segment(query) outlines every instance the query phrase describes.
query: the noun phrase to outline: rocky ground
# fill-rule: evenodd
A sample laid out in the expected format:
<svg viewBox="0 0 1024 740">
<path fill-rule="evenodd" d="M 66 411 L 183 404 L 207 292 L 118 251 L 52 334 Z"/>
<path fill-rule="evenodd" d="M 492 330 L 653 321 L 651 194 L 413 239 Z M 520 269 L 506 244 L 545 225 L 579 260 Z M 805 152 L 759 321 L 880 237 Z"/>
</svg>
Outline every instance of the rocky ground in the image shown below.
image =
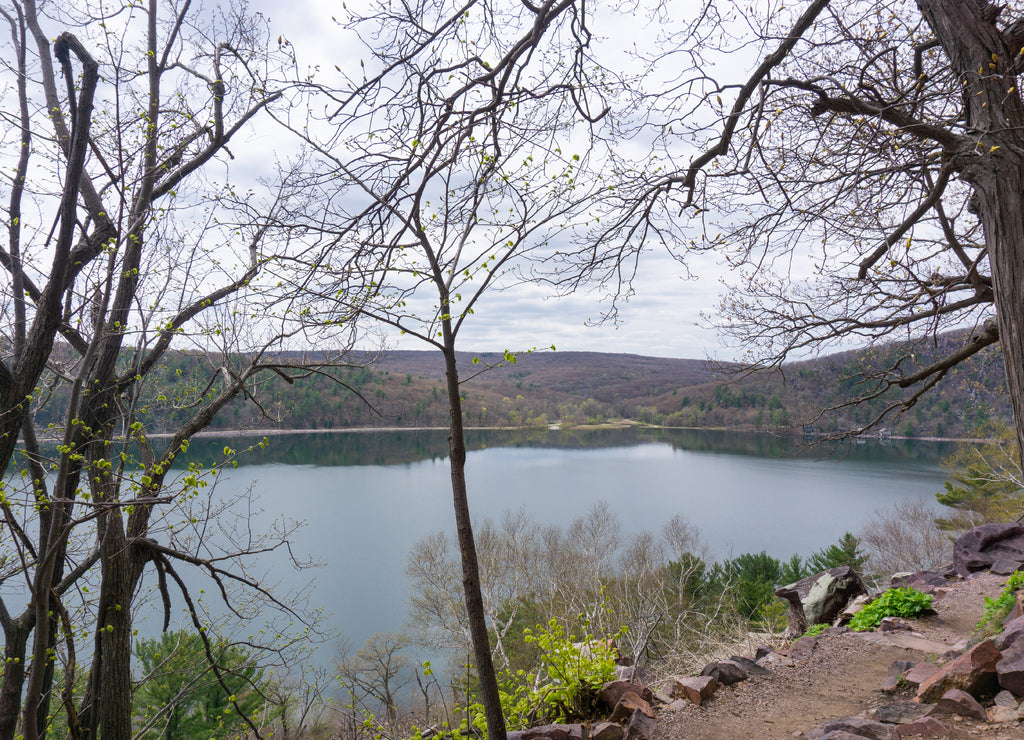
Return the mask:
<svg viewBox="0 0 1024 740">
<path fill-rule="evenodd" d="M 894 661 L 941 662 L 944 654 L 956 648 L 962 650 L 984 611 L 984 597 L 995 597 L 1007 578 L 984 572 L 942 588 L 932 604 L 936 615 L 912 621 L 913 632 L 822 634 L 808 656 L 792 665 L 778 664 L 770 675 L 757 677 L 722 688 L 700 707 L 682 700 L 660 708 L 654 735 L 657 739 L 718 740 L 815 737 L 814 731 L 831 721 L 846 718 L 869 718 L 876 708 L 913 700 L 914 690 L 909 686 L 885 693 L 882 689 Z M 1016 719 L 999 722 L 981 721 L 948 714 L 939 718 L 945 733 L 927 736 L 957 739 L 982 737 L 994 740 L 1019 740 L 1024 737 L 1024 723 Z"/>
</svg>

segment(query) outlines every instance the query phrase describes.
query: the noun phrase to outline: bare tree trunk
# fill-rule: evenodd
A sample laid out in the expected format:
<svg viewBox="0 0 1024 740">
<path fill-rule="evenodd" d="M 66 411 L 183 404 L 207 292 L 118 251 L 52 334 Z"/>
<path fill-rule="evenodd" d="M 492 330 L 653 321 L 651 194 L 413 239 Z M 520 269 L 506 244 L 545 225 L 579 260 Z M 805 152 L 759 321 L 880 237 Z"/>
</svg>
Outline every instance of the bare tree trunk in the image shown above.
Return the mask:
<svg viewBox="0 0 1024 740">
<path fill-rule="evenodd" d="M 15 736 L 21 704 L 21 695 L 24 682 L 28 639 L 32 628 L 21 619 L 9 620 L 5 618 L 3 623 L 5 642 L 4 655 L 3 678 L 0 688 L 0 740 L 12 740 Z"/>
<path fill-rule="evenodd" d="M 1004 360 L 1005 374 L 1021 457 L 1024 461 L 1024 196 L 1024 162 L 1017 162 L 1015 166 L 1002 168 L 992 173 L 987 182 L 975 184 L 982 202 L 981 215 L 984 226 L 991 269 L 1001 348 Z"/>
<path fill-rule="evenodd" d="M 974 188 L 977 213 L 983 225 L 992 278 L 1000 341 L 1018 443 L 1024 460 L 1024 132 L 1024 111 L 1017 83 L 1016 65 L 1019 50 L 1010 48 L 995 23 L 1001 9 L 986 0 L 918 0 L 921 11 L 950 60 L 956 78 L 963 81 L 967 123 L 977 145 L 974 151 L 956 153 L 963 160 L 962 175 Z"/>
<path fill-rule="evenodd" d="M 506 740 L 506 730 L 490 648 L 480 582 L 479 570 L 468 502 L 465 474 L 466 452 L 458 372 L 450 319 L 443 319 L 444 354 L 450 415 L 449 436 L 449 449 L 453 499 L 462 568 L 464 590 L 475 663 L 480 684 L 480 699 L 484 706 L 489 740 Z"/>
<path fill-rule="evenodd" d="M 132 740 L 131 715 L 131 595 L 132 583 L 130 561 L 132 550 L 126 543 L 119 510 L 113 509 L 101 549 L 102 583 L 98 621 L 102 659 L 99 669 L 99 684 L 102 688 L 100 695 L 101 705 L 98 712 L 99 736 L 106 740 Z"/>
</svg>

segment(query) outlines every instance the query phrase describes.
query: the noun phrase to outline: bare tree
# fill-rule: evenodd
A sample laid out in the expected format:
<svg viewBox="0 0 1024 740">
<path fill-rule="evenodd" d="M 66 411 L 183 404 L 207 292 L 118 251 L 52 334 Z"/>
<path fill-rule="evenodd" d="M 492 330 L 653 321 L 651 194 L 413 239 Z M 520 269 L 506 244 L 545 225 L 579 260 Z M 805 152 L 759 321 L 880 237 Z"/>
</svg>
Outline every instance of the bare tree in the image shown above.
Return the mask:
<svg viewBox="0 0 1024 740">
<path fill-rule="evenodd" d="M 507 512 L 500 522 L 484 521 L 479 525 L 482 590 L 490 623 L 505 651 L 497 656 L 512 677 L 520 669 L 532 674 L 536 657 L 523 641 L 522 629 L 545 625 L 552 618 L 571 633 L 580 629 L 601 639 L 618 639 L 618 647 L 638 665 L 652 665 L 672 671 L 688 671 L 701 668 L 710 653 L 733 655 L 750 630 L 750 622 L 733 609 L 735 585 L 729 574 L 710 560 L 695 528 L 681 515 L 672 516 L 660 536 L 642 531 L 627 539 L 620 538 L 617 516 L 600 501 L 565 528 L 554 526 L 524 537 L 522 512 Z M 412 546 L 408 556 L 413 622 L 436 641 L 431 645 L 458 654 L 468 648 L 465 611 L 458 602 L 457 557 L 442 532 L 425 537 Z M 522 547 L 525 557 L 494 557 Z M 489 600 L 502 593 L 500 602 Z"/>
<path fill-rule="evenodd" d="M 400 694 L 413 679 L 413 673 L 407 657 L 403 652 L 409 641 L 403 633 L 387 633 L 375 633 L 352 655 L 344 655 L 338 662 L 336 667 L 343 689 L 349 696 L 351 705 L 348 709 L 359 714 L 373 714 L 393 735 L 401 732 L 398 725 Z"/>
<path fill-rule="evenodd" d="M 43 736 L 54 699 L 61 696 L 71 737 L 131 738 L 131 650 L 133 607 L 144 571 L 156 574 L 168 617 L 171 590 L 178 589 L 202 638 L 213 673 L 221 678 L 201 616 L 178 569 L 197 566 L 227 595 L 232 582 L 272 597 L 255 579 L 234 568 L 227 553 L 185 548 L 163 528 L 161 511 L 185 502 L 204 484 L 199 474 L 173 474 L 172 462 L 225 405 L 238 397 L 254 398 L 259 372 L 287 373 L 274 353 L 300 326 L 285 320 L 242 331 L 236 318 L 285 312 L 280 297 L 255 291 L 276 258 L 266 237 L 288 195 L 281 190 L 247 200 L 234 194 L 227 175 L 228 146 L 239 131 L 279 99 L 276 62 L 266 54 L 266 28 L 234 7 L 199 18 L 189 1 L 76 5 L 27 1 L 2 8 L 11 36 L 5 65 L 18 84 L 12 107 L 0 112 L 19 157 L 7 184 L 7 244 L 0 261 L 10 280 L 3 294 L 4 357 L 0 365 L 0 471 L 10 475 L 20 463 L 25 484 L 7 487 L 0 502 L 6 562 L 17 564 L 2 574 L 4 583 L 20 578 L 28 607 L 14 614 L 10 591 L 0 590 L 5 659 L 0 687 L 0 738 L 13 738 L 18 730 L 29 740 Z M 175 347 L 201 352 L 208 373 L 199 389 L 175 398 L 153 389 Z M 84 629 L 93 640 L 84 696 L 74 695 L 76 636 Z M 160 405 L 176 405 L 181 419 L 161 450 L 149 438 Z M 55 449 L 39 441 L 33 414 L 55 419 L 44 433 L 56 441 Z M 237 554 L 254 554 L 272 545 L 250 539 Z M 55 655 L 65 655 L 61 686 L 55 684 Z"/>
<path fill-rule="evenodd" d="M 866 521 L 859 537 L 864 543 L 870 555 L 868 561 L 869 575 L 881 579 L 889 578 L 894 573 L 942 568 L 951 561 L 954 541 L 962 531 L 943 529 L 938 524 L 934 506 L 924 499 L 908 501 L 875 511 Z"/>
<path fill-rule="evenodd" d="M 666 42 L 637 83 L 637 107 L 652 111 L 637 127 L 652 126 L 655 142 L 653 157 L 642 170 L 635 161 L 620 161 L 621 199 L 587 248 L 566 254 L 567 261 L 587 260 L 601 279 L 613 279 L 647 244 L 665 244 L 684 260 L 690 250 L 715 250 L 733 269 L 739 287 L 724 302 L 724 318 L 718 323 L 744 346 L 751 368 L 772 367 L 828 346 L 927 337 L 954 326 L 974 327 L 965 342 L 937 360 L 918 363 L 911 354 L 895 354 L 860 386 L 859 398 L 877 397 L 892 389 L 908 390 L 887 405 L 885 412 L 907 409 L 957 363 L 997 343 L 1001 346 L 1020 444 L 1024 444 L 1024 363 L 1021 220 L 1019 151 L 1024 117 L 1018 82 L 1022 8 L 978 0 L 870 1 L 839 4 L 816 0 L 798 4 L 766 4 L 750 9 L 728 2 L 707 2 L 694 12 L 680 33 L 662 32 Z M 667 25 L 671 6 L 663 3 L 653 21 Z"/>
<path fill-rule="evenodd" d="M 496 740 L 506 737 L 490 650 L 466 485 L 462 395 L 474 372 L 458 367 L 456 348 L 460 331 L 488 292 L 507 284 L 531 253 L 542 251 L 578 218 L 597 186 L 580 178 L 588 147 L 570 121 L 580 116 L 598 119 L 604 107 L 585 83 L 588 35 L 583 3 L 567 0 L 509 5 L 473 0 L 467 3 L 382 5 L 354 24 L 370 38 L 371 76 L 344 92 L 334 92 L 330 119 L 304 127 L 311 133 L 330 125 L 331 138 L 316 143 L 328 174 L 309 181 L 327 207 L 310 226 L 328 225 L 324 249 L 310 255 L 310 263 L 344 267 L 342 280 L 330 274 L 311 288 L 321 320 L 332 321 L 359 313 L 388 325 L 441 351 L 446 367 L 451 478 L 465 599 L 489 736 Z M 353 275 L 369 290 L 349 284 Z"/>
</svg>

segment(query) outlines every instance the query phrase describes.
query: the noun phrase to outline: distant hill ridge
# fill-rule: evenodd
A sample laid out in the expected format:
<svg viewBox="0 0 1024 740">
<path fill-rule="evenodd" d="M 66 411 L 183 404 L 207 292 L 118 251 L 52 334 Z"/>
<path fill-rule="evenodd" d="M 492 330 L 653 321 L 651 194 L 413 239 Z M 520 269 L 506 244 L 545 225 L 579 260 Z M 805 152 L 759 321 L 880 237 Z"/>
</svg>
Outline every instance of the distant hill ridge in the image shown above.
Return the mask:
<svg viewBox="0 0 1024 740">
<path fill-rule="evenodd" d="M 907 375 L 945 355 L 970 338 L 968 332 L 953 332 L 925 341 L 875 346 L 788 364 L 783 370 L 730 378 L 737 365 L 712 364 L 704 360 L 663 358 L 620 353 L 541 351 L 517 354 L 514 363 L 506 362 L 503 353 L 459 353 L 464 413 L 468 426 L 500 427 L 575 424 L 625 418 L 652 424 L 679 427 L 790 431 L 809 425 L 823 433 L 855 429 L 868 423 L 909 393 L 898 388 L 857 406 L 840 406 L 872 385 L 859 376 L 898 364 Z M 223 410 L 211 428 L 220 430 L 262 428 L 307 429 L 446 426 L 448 421 L 443 361 L 439 352 L 399 350 L 382 355 L 353 355 L 354 367 L 339 370 L 341 385 L 323 377 L 306 378 L 290 385 L 275 376 L 264 376 L 258 387 L 259 400 L 269 419 L 249 402 L 240 399 Z M 898 436 L 970 437 L 985 421 L 1010 419 L 999 349 L 989 348 L 956 368 L 901 417 L 887 416 L 880 425 Z M 188 401 L 206 389 L 205 356 L 192 353 L 171 353 L 149 386 L 142 419 L 152 433 L 165 430 L 184 418 Z M 315 359 L 325 352 L 281 352 L 280 359 Z M 36 411 L 37 421 L 58 423 L 45 407 Z M 821 409 L 838 407 L 821 417 Z"/>
<path fill-rule="evenodd" d="M 681 387 L 697 385 L 722 379 L 721 373 L 712 369 L 706 360 L 661 358 L 631 354 L 582 351 L 541 351 L 517 354 L 515 364 L 503 362 L 504 353 L 457 353 L 463 378 L 490 366 L 484 373 L 469 382 L 470 387 L 477 384 L 499 386 L 529 378 L 530 384 L 572 395 L 582 394 L 606 403 L 614 403 L 622 398 L 640 397 L 667 392 Z M 380 370 L 439 378 L 444 378 L 443 359 L 437 351 L 403 351 L 389 352 L 376 366 Z"/>
</svg>

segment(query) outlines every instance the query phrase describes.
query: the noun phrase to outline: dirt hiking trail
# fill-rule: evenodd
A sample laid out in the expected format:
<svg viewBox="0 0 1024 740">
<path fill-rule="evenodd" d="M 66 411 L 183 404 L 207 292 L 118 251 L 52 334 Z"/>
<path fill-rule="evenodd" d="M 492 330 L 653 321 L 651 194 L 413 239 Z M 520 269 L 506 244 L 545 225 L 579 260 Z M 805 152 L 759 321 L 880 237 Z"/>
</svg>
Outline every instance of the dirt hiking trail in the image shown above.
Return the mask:
<svg viewBox="0 0 1024 740">
<path fill-rule="evenodd" d="M 852 633 L 823 635 L 809 657 L 795 665 L 777 667 L 770 676 L 757 677 L 723 688 L 700 708 L 692 704 L 662 708 L 658 718 L 658 740 L 752 740 L 801 737 L 829 721 L 852 717 L 867 717 L 869 710 L 898 701 L 909 701 L 914 695 L 910 688 L 890 695 L 880 690 L 891 665 L 897 660 L 917 662 L 935 659 L 967 640 L 984 612 L 984 597 L 996 597 L 1007 578 L 984 572 L 964 581 L 953 582 L 932 602 L 936 615 L 913 621 L 914 633 Z M 954 740 L 969 738 L 988 738 L 992 740 L 1024 740 L 1024 722 L 989 723 L 944 715 L 941 720 L 949 732 L 944 737 Z"/>
</svg>

